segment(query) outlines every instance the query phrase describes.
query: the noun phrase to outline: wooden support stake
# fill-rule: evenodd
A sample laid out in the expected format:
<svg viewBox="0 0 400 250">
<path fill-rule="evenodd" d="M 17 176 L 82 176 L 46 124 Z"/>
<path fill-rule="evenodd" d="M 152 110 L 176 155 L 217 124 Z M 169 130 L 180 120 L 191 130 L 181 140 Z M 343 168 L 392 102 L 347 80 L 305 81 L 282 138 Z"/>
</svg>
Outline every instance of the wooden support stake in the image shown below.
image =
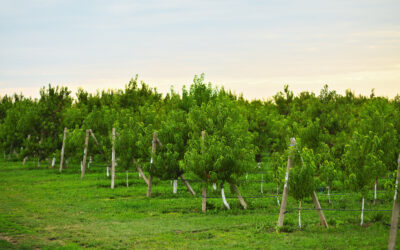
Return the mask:
<svg viewBox="0 0 400 250">
<path fill-rule="evenodd" d="M 86 163 L 88 147 L 89 139 L 89 131 L 87 128 L 85 138 L 85 143 L 84 154 L 82 163 L 81 174 L 81 179 L 83 179 L 85 174 Z"/>
<path fill-rule="evenodd" d="M 108 173 L 110 168 L 109 166 L 111 165 L 108 159 L 109 159 L 106 155 L 104 151 L 104 150 L 101 149 L 101 152 L 107 164 L 107 172 Z M 92 130 L 93 129 L 89 129 L 90 134 L 96 144 L 96 145 L 100 145 Z M 109 175 L 107 174 L 107 178 Z"/>
<path fill-rule="evenodd" d="M 315 191 L 314 190 L 312 197 L 315 209 L 317 210 L 320 220 L 321 224 L 326 228 L 328 228 L 328 224 L 322 210 L 317 196 Z"/>
<path fill-rule="evenodd" d="M 182 174 L 180 177 L 182 181 L 183 181 L 190 193 L 194 196 L 196 195 L 195 191 L 193 190 L 189 183 L 184 177 Z"/>
<path fill-rule="evenodd" d="M 287 202 L 288 198 L 288 188 L 289 172 L 293 165 L 294 161 L 294 149 L 297 145 L 296 140 L 295 138 L 291 138 L 290 141 L 290 150 L 287 165 L 286 173 L 285 178 L 285 182 L 282 196 L 282 200 L 280 210 L 277 226 L 278 224 L 278 227 L 282 227 L 283 225 L 284 218 L 286 211 Z"/>
<path fill-rule="evenodd" d="M 232 184 L 231 185 L 233 189 L 236 193 L 240 202 L 240 204 L 244 207 L 242 208 L 247 209 L 247 205 L 240 193 L 236 185 Z"/>
<path fill-rule="evenodd" d="M 149 184 L 149 182 L 144 173 L 141 167 L 137 164 L 136 160 L 133 160 L 135 165 L 136 165 L 136 167 L 138 171 L 140 174 L 140 175 L 148 186 Z"/>
<path fill-rule="evenodd" d="M 398 159 L 398 164 L 396 180 L 395 191 L 392 213 L 391 225 L 389 237 L 388 250 L 394 250 L 396 245 L 396 239 L 398 227 L 398 220 L 400 208 L 400 203 L 398 195 L 398 184 L 400 177 L 400 153 Z"/>
<path fill-rule="evenodd" d="M 116 166 L 115 157 L 115 128 L 113 128 L 112 131 L 112 157 L 111 174 L 111 189 L 114 189 L 115 173 L 115 164 Z"/>
</svg>

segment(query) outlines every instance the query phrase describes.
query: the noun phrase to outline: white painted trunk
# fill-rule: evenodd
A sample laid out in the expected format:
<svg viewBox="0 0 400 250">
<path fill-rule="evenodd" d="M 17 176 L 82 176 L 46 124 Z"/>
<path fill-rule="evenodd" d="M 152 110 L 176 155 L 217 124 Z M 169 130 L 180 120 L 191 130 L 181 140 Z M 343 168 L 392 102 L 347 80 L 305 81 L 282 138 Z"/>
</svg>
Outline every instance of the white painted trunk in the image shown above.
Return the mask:
<svg viewBox="0 0 400 250">
<path fill-rule="evenodd" d="M 364 225 L 363 224 L 363 220 L 364 210 L 364 195 L 362 198 L 362 202 L 361 217 L 361 221 L 360 226 Z"/>
<path fill-rule="evenodd" d="M 88 166 L 88 170 L 90 167 L 91 162 L 92 164 L 92 156 L 90 156 L 89 159 Z"/>
<path fill-rule="evenodd" d="M 57 158 L 53 157 L 51 166 L 52 166 L 53 169 L 55 164 L 56 159 Z"/>
<path fill-rule="evenodd" d="M 113 128 L 112 131 L 112 152 L 111 159 L 112 157 L 111 176 L 111 189 L 114 189 L 115 183 L 115 169 L 116 165 L 115 150 L 115 128 Z"/>
<path fill-rule="evenodd" d="M 260 189 L 262 190 L 260 190 L 263 195 L 263 174 L 261 174 L 261 182 Z"/>
<path fill-rule="evenodd" d="M 27 159 L 27 155 L 26 157 L 24 157 L 23 161 L 23 165 L 25 165 Z"/>
<path fill-rule="evenodd" d="M 213 190 L 217 190 L 217 186 L 216 183 L 213 183 L 212 186 L 213 186 Z"/>
<path fill-rule="evenodd" d="M 83 172 L 83 164 L 82 160 L 80 164 L 81 172 Z"/>
<path fill-rule="evenodd" d="M 301 229 L 302 228 L 301 223 L 301 201 L 300 199 L 299 204 L 298 219 L 299 228 Z"/>
<path fill-rule="evenodd" d="M 277 184 L 276 193 L 277 203 L 280 208 L 279 194 L 279 187 Z"/>
<path fill-rule="evenodd" d="M 248 172 L 246 172 L 246 180 L 248 180 Z"/>
<path fill-rule="evenodd" d="M 328 193 L 328 200 L 329 204 L 331 204 L 330 193 L 330 186 L 327 187 Z"/>
<path fill-rule="evenodd" d="M 230 209 L 230 207 L 227 201 L 226 202 L 225 192 L 224 194 L 224 189 L 225 188 L 221 187 L 221 192 L 223 203 L 227 209 Z"/>
<path fill-rule="evenodd" d="M 377 179 L 375 180 L 374 191 L 374 199 L 373 204 L 375 205 L 377 197 Z"/>
<path fill-rule="evenodd" d="M 177 192 L 178 185 L 178 181 L 179 180 L 175 179 L 173 181 L 173 194 L 176 194 Z"/>
<path fill-rule="evenodd" d="M 109 176 L 109 169 L 111 168 L 107 167 L 106 170 L 107 168 L 107 172 L 106 173 L 108 178 Z"/>
</svg>

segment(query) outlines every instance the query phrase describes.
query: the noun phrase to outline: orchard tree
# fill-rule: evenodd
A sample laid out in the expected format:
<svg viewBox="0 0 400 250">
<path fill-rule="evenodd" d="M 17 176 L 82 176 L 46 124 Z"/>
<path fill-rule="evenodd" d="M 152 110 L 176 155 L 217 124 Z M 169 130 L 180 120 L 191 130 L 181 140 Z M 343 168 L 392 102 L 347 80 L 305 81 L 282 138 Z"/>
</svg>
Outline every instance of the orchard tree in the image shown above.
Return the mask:
<svg viewBox="0 0 400 250">
<path fill-rule="evenodd" d="M 188 139 L 188 127 L 186 121 L 186 113 L 181 110 L 173 110 L 165 115 L 157 134 L 162 146 L 157 151 L 154 157 L 154 164 L 152 170 L 152 174 L 164 180 L 174 179 L 174 187 L 173 192 L 176 193 L 177 189 L 177 180 L 179 176 L 185 183 L 191 193 L 195 195 L 193 190 L 183 177 L 184 171 L 182 167 L 183 163 L 184 155 L 186 151 Z"/>
<path fill-rule="evenodd" d="M 346 152 L 343 159 L 348 171 L 348 179 L 345 183 L 353 190 L 361 193 L 362 197 L 361 226 L 363 223 L 364 199 L 368 192 L 368 190 L 372 185 L 375 179 L 376 174 L 376 170 L 382 168 L 384 163 L 382 162 L 383 151 L 379 148 L 381 143 L 381 139 L 371 131 L 366 135 L 359 134 L 356 130 L 348 145 L 346 145 Z"/>
<path fill-rule="evenodd" d="M 328 198 L 329 204 L 331 204 L 330 193 L 331 187 L 333 186 L 333 182 L 335 179 L 337 175 L 337 172 L 335 168 L 335 163 L 332 161 L 325 160 L 320 166 L 319 171 L 319 176 L 324 183 L 327 187 L 328 191 Z"/>
<path fill-rule="evenodd" d="M 360 118 L 361 119 L 358 131 L 363 135 L 367 135 L 371 133 L 379 138 L 378 144 L 376 145 L 377 149 L 383 151 L 379 159 L 383 164 L 373 169 L 373 173 L 375 180 L 374 205 L 376 200 L 376 191 L 379 177 L 381 177 L 389 171 L 393 171 L 396 166 L 396 158 L 398 151 L 398 147 L 397 132 L 394 126 L 397 111 L 385 99 L 379 98 L 373 98 L 362 107 Z"/>
<path fill-rule="evenodd" d="M 252 136 L 248 129 L 248 123 L 239 110 L 234 101 L 230 100 L 227 95 L 221 94 L 216 101 L 212 101 L 208 103 L 204 103 L 199 107 L 194 107 L 189 111 L 188 122 L 191 138 L 189 148 L 185 155 L 185 167 L 196 175 L 201 178 L 204 184 L 204 188 L 211 182 L 220 182 L 222 198 L 225 206 L 229 209 L 229 205 L 226 201 L 224 191 L 224 183 L 229 183 L 234 190 L 238 195 L 243 207 L 247 206 L 237 190 L 238 180 L 254 162 L 254 152 L 252 142 Z M 201 137 L 202 131 L 205 131 L 205 136 Z M 203 189 L 203 199 L 205 193 Z"/>
<path fill-rule="evenodd" d="M 289 187 L 290 193 L 299 203 L 299 227 L 301 230 L 301 202 L 306 198 L 312 196 L 316 186 L 314 181 L 316 168 L 315 161 L 315 157 L 313 151 L 308 149 L 305 147 L 299 152 L 295 153 L 294 164 L 290 171 Z"/>
</svg>

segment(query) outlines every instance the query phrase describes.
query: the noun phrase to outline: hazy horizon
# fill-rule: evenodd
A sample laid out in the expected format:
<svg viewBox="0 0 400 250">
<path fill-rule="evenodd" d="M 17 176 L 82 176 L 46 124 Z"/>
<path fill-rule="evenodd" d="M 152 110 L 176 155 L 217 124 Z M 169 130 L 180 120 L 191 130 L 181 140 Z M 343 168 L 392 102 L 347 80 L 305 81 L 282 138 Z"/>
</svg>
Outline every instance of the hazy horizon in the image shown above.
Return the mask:
<svg viewBox="0 0 400 250">
<path fill-rule="evenodd" d="M 358 94 L 369 95 L 374 88 L 376 95 L 392 98 L 400 92 L 400 1 L 357 0 L 328 2 L 312 1 L 250 1 L 245 3 L 240 1 L 162 1 L 158 0 L 142 1 L 60 1 L 39 0 L 31 1 L 16 1 L 4 1 L 0 9 L 0 28 L 2 35 L 0 42 L 0 95 L 22 92 L 25 96 L 38 97 L 40 88 L 49 84 L 66 86 L 74 92 L 80 87 L 92 93 L 99 89 L 122 89 L 137 73 L 140 80 L 166 94 L 172 85 L 177 92 L 184 85 L 190 85 L 194 76 L 204 72 L 206 76 L 206 81 L 244 95 L 246 99 L 266 99 L 283 90 L 283 85 L 288 84 L 295 93 L 310 91 L 318 94 L 325 84 L 342 95 L 347 88 Z"/>
</svg>

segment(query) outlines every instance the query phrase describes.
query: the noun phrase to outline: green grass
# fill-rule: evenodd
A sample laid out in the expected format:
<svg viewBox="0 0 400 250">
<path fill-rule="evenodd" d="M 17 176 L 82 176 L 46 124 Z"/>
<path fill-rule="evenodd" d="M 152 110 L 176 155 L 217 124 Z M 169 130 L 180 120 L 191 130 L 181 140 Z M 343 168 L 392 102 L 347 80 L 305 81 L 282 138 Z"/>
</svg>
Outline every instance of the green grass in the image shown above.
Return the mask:
<svg viewBox="0 0 400 250">
<path fill-rule="evenodd" d="M 125 187 L 125 173 L 121 171 L 117 173 L 116 189 L 110 190 L 110 181 L 105 175 L 105 168 L 98 165 L 94 166 L 87 172 L 84 180 L 80 180 L 79 166 L 72 166 L 59 175 L 57 169 L 44 168 L 45 164 L 39 170 L 32 161 L 23 166 L 18 162 L 0 162 L 0 249 L 74 249 L 87 248 L 120 249 L 130 248 L 139 249 L 160 249 L 168 248 L 191 249 L 296 249 L 385 249 L 387 245 L 391 211 L 365 212 L 365 227 L 359 227 L 360 211 L 323 211 L 331 227 L 327 229 L 320 226 L 317 212 L 312 210 L 302 211 L 303 230 L 299 230 L 297 224 L 297 202 L 290 198 L 288 205 L 290 212 L 286 214 L 284 227 L 278 234 L 275 227 L 279 210 L 274 197 L 259 199 L 245 199 L 248 204 L 248 210 L 242 210 L 237 199 L 228 199 L 232 209 L 227 211 L 223 206 L 221 199 L 208 199 L 208 214 L 201 214 L 201 197 L 192 198 L 180 181 L 177 195 L 173 195 L 170 181 L 154 180 L 153 197 L 149 199 L 145 197 L 147 187 L 135 171 L 130 174 L 130 188 Z M 333 204 L 330 208 L 351 209 L 361 209 L 360 194 L 351 193 L 344 195 L 332 196 Z M 250 183 L 245 183 L 240 189 L 244 197 L 260 196 L 260 183 L 253 182 L 261 177 L 254 174 L 249 176 Z M 379 193 L 379 201 L 375 207 L 371 203 L 372 194 L 367 198 L 366 209 L 390 210 L 392 206 L 392 195 Z M 274 185 L 266 183 L 264 187 L 264 195 L 274 195 Z M 327 197 L 319 194 L 322 207 L 328 208 Z M 313 208 L 312 203 L 310 199 L 303 201 L 303 208 Z M 197 194 L 201 193 L 199 183 L 193 181 L 192 185 Z M 219 197 L 220 193 L 209 188 L 208 196 Z M 234 196 L 226 187 L 227 196 Z M 188 174 L 187 178 L 194 179 Z"/>
</svg>

